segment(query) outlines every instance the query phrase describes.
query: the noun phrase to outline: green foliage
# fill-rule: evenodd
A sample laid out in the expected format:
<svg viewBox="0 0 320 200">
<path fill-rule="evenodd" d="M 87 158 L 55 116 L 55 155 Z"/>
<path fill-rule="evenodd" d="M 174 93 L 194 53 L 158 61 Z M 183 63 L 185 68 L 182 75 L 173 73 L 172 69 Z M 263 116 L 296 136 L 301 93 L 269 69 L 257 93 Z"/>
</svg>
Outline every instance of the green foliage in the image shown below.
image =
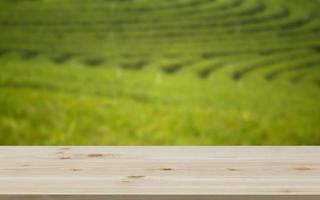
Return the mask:
<svg viewBox="0 0 320 200">
<path fill-rule="evenodd" d="M 164 0 L 158 1 L 142 0 L 0 0 L 0 144 L 5 145 L 208 145 L 320 145 L 320 29 L 319 2 L 315 0 L 304 1 L 298 0 Z"/>
</svg>

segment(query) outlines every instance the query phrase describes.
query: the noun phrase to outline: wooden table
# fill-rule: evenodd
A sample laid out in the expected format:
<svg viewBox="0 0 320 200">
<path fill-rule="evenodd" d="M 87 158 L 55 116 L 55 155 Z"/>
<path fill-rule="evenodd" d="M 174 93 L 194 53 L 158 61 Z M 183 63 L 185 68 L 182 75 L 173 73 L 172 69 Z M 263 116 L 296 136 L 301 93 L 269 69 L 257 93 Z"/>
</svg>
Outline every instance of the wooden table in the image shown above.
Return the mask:
<svg viewBox="0 0 320 200">
<path fill-rule="evenodd" d="M 25 200 L 33 199 L 56 200 L 174 200 L 186 199 L 191 200 L 287 200 L 291 199 L 298 200 L 320 200 L 320 147 L 0 147 L 0 200 L 18 199 Z"/>
</svg>

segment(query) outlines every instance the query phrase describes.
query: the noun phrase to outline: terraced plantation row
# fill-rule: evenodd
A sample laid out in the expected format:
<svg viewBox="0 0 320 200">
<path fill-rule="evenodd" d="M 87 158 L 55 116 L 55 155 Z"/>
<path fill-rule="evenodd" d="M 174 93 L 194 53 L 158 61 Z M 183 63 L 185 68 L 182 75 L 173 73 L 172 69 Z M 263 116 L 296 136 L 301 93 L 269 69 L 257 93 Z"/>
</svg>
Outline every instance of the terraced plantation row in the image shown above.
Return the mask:
<svg viewBox="0 0 320 200">
<path fill-rule="evenodd" d="M 17 106 L 4 100 L 2 104 L 7 110 L 0 112 L 7 123 L 0 124 L 0 130 L 9 130 L 15 135 L 28 135 L 27 138 L 33 138 L 30 134 L 24 133 L 18 122 L 23 119 L 30 132 L 42 132 L 45 138 L 50 135 L 63 135 L 66 128 L 72 132 L 97 132 L 102 135 L 109 131 L 111 135 L 127 135 L 128 143 L 143 143 L 147 141 L 157 144 L 218 143 L 238 144 L 243 143 L 264 143 L 269 144 L 286 141 L 290 144 L 296 144 L 300 142 L 313 143 L 312 138 L 320 138 L 320 131 L 318 126 L 320 110 L 318 101 L 320 86 L 320 2 L 316 0 L 303 1 L 299 0 L 0 0 L 0 84 L 4 97 L 16 101 Z M 114 99 L 116 105 L 100 116 L 95 115 L 91 107 L 77 113 L 91 113 L 98 122 L 92 122 L 80 123 L 77 117 L 71 117 L 69 111 L 75 109 L 71 99 L 78 101 L 80 94 L 91 98 Z M 40 125 L 33 120 L 40 118 L 39 110 L 47 94 L 53 102 L 61 93 L 74 95 L 58 116 L 64 118 L 56 122 L 54 117 Z M 30 106 L 37 111 L 26 110 L 27 116 L 12 113 L 12 109 L 23 103 L 17 100 L 20 96 L 29 96 L 29 101 L 33 103 L 31 93 L 41 99 L 38 105 Z M 77 140 L 73 134 L 50 140 L 49 144 L 73 139 L 82 143 L 86 142 Z M 125 108 L 144 113 L 141 121 L 123 110 Z M 185 118 L 180 122 L 175 121 L 183 112 L 185 107 Z M 105 141 L 117 144 L 115 136 L 111 139 L 107 135 Z M 179 140 L 175 140 L 177 132 L 186 132 Z M 146 119 L 153 116 L 162 122 L 151 122 Z M 116 119 L 121 121 L 130 128 L 124 129 Z M 124 112 L 131 116 L 122 121 Z M 145 130 L 141 127 L 150 123 L 150 127 Z M 196 127 L 187 127 L 194 121 Z M 16 137 L 6 141 L 18 141 Z M 150 132 L 155 133 L 149 141 Z M 249 120 L 248 125 L 240 120 Z M 278 138 L 278 134 L 287 135 Z M 78 128 L 79 122 L 83 129 Z M 101 127 L 102 122 L 106 125 Z"/>
<path fill-rule="evenodd" d="M 269 71 L 261 74 L 267 80 L 272 80 L 288 73 L 295 72 L 291 80 L 296 83 L 306 78 L 307 74 L 312 75 L 319 66 L 320 37 L 319 14 L 318 9 L 319 5 L 318 1 L 303 2 L 292 0 L 291 4 L 284 1 L 272 0 L 199 0 L 171 1 L 167 0 L 156 2 L 143 0 L 107 1 L 101 0 L 85 1 L 37 0 L 23 0 L 9 1 L 1 0 L 1 6 L 0 23 L 1 31 L 0 57 L 13 53 L 19 53 L 22 59 L 29 60 L 41 55 L 46 56 L 57 64 L 62 64 L 73 59 L 78 59 L 85 65 L 91 67 L 104 66 L 135 70 L 142 70 L 151 66 L 155 66 L 165 73 L 174 74 L 182 70 L 191 70 L 196 75 L 203 79 L 213 76 L 216 71 L 222 70 L 230 65 L 235 66 L 233 71 L 229 74 L 232 79 L 239 80 L 251 73 L 259 73 L 265 69 Z M 320 77 L 315 77 L 314 83 L 318 83 Z M 292 64 L 292 59 L 296 60 L 296 64 Z"/>
</svg>

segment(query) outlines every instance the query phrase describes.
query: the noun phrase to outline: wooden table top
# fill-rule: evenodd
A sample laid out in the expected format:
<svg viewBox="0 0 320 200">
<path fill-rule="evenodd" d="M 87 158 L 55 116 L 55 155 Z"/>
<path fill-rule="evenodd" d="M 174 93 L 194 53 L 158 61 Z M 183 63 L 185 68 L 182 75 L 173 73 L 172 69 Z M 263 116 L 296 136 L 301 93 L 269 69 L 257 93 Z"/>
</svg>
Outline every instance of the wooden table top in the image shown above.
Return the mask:
<svg viewBox="0 0 320 200">
<path fill-rule="evenodd" d="M 0 199 L 34 199 L 40 197 L 44 199 L 50 198 L 71 199 L 177 199 L 217 199 L 221 200 L 242 199 L 320 199 L 320 147 L 0 147 Z"/>
</svg>

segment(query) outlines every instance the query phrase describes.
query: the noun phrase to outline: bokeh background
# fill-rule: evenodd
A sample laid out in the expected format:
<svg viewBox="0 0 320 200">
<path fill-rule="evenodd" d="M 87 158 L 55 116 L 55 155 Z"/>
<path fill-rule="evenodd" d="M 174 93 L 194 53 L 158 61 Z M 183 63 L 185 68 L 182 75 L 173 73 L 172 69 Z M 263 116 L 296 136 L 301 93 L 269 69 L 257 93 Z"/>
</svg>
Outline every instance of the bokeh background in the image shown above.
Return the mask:
<svg viewBox="0 0 320 200">
<path fill-rule="evenodd" d="M 0 145 L 316 145 L 320 143 L 320 2 L 315 0 L 112 0 L 0 0 Z"/>
</svg>

